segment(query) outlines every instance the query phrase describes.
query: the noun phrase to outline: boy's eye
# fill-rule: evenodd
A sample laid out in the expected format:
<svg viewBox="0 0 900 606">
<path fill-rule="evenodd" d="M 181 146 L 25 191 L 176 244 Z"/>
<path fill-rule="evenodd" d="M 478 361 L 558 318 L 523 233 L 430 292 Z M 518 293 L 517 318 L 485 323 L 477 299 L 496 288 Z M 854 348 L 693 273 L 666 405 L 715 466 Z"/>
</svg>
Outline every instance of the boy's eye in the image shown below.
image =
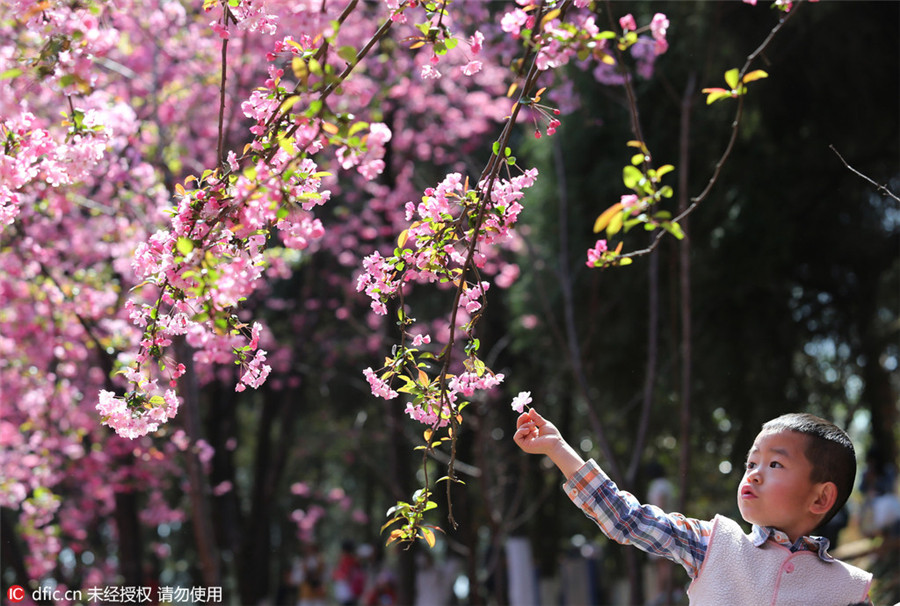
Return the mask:
<svg viewBox="0 0 900 606">
<path fill-rule="evenodd" d="M 774 461 L 770 463 L 770 467 L 773 468 L 782 468 L 783 466 L 780 462 Z"/>
<path fill-rule="evenodd" d="M 753 469 L 756 467 L 756 463 L 754 462 L 748 461 L 746 464 L 746 469 L 749 470 Z"/>
</svg>

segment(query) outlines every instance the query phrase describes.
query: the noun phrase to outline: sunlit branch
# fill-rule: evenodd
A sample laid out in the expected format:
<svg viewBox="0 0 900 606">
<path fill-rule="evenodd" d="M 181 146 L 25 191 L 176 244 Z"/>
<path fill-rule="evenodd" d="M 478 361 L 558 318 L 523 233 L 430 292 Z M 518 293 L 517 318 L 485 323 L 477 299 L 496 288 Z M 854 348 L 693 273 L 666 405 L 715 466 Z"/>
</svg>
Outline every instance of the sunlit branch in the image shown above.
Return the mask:
<svg viewBox="0 0 900 606">
<path fill-rule="evenodd" d="M 711 176 L 703 190 L 696 196 L 692 197 L 690 205 L 682 212 L 673 218 L 672 222 L 677 223 L 692 214 L 696 209 L 709 195 L 720 176 L 722 169 L 732 152 L 738 138 L 743 111 L 744 94 L 737 97 L 737 106 L 730 136 L 725 148 L 715 165 Z M 758 56 L 765 51 L 777 34 L 797 11 L 797 5 L 793 10 L 784 14 L 762 42 L 746 59 L 739 73 L 739 81 L 742 79 Z M 667 232 L 659 231 L 651 244 L 646 248 L 622 254 L 620 258 L 632 258 L 644 256 L 655 250 Z"/>
</svg>

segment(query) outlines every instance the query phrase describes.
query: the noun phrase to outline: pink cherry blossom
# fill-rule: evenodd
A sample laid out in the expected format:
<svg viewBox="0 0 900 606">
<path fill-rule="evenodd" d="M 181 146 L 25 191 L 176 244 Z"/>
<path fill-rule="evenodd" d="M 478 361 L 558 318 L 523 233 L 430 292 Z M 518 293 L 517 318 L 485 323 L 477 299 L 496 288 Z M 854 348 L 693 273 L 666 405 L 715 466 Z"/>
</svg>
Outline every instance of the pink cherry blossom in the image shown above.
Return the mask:
<svg viewBox="0 0 900 606">
<path fill-rule="evenodd" d="M 513 410 L 518 413 L 522 413 L 525 407 L 532 402 L 531 393 L 530 391 L 523 391 L 519 392 L 517 396 L 513 398 L 511 405 L 512 409 Z"/>
<path fill-rule="evenodd" d="M 607 242 L 604 238 L 596 241 L 595 246 L 587 252 L 587 261 L 586 263 L 588 267 L 595 267 L 602 259 L 604 254 L 607 250 Z"/>
</svg>

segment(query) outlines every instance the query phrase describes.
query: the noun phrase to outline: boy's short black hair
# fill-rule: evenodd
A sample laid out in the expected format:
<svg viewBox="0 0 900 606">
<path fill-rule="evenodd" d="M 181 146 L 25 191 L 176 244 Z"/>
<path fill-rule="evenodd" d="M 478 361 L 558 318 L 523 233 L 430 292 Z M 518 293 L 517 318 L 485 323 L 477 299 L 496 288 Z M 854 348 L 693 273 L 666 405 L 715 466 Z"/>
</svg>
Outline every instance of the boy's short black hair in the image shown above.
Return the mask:
<svg viewBox="0 0 900 606">
<path fill-rule="evenodd" d="M 847 433 L 829 421 L 808 413 L 789 413 L 766 422 L 761 430 L 768 432 L 788 430 L 807 435 L 807 444 L 805 455 L 812 465 L 811 479 L 813 483 L 832 482 L 837 486 L 837 496 L 834 504 L 820 523 L 820 526 L 830 521 L 843 506 L 852 492 L 856 473 L 856 459 L 854 446 Z"/>
</svg>

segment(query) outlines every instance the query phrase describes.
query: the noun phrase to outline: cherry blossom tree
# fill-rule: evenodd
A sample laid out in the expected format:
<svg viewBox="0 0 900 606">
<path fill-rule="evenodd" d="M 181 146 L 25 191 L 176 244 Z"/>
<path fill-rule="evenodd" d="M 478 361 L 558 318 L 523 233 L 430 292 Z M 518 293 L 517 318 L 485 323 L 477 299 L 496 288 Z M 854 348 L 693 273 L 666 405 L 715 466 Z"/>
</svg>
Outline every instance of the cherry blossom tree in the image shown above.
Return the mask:
<svg viewBox="0 0 900 606">
<path fill-rule="evenodd" d="M 478 329 L 492 291 L 510 286 L 519 272 L 504 253 L 521 245 L 515 226 L 539 174 L 515 155 L 522 132 L 539 139 L 553 135 L 578 101 L 562 67 L 569 66 L 628 93 L 634 117 L 633 157 L 622 173 L 626 195 L 597 218 L 595 231 L 607 234 L 585 256 L 590 267 L 623 266 L 642 253 L 608 245 L 614 236 L 637 226 L 681 238 L 680 220 L 702 202 L 705 192 L 679 217 L 663 206 L 673 191 L 663 178 L 676 167 L 656 164 L 638 119 L 632 82 L 653 77 L 655 60 L 667 51 L 669 20 L 660 12 L 637 18 L 622 7 L 580 0 L 520 0 L 507 4 L 430 0 L 337 3 L 320 0 L 123 0 L 115 1 L 14 0 L 0 9 L 0 131 L 4 146 L 0 155 L 0 293 L 0 376 L 3 386 L 1 507 L 15 514 L 15 530 L 27 546 L 24 575 L 89 586 L 106 583 L 118 573 L 136 585 L 142 576 L 117 540 L 134 523 L 150 526 L 183 522 L 188 513 L 167 503 L 166 491 L 182 486 L 202 497 L 197 478 L 208 471 L 214 452 L 197 427 L 195 389 L 223 383 L 235 391 L 290 387 L 289 370 L 302 350 L 271 328 L 282 302 L 275 287 L 321 256 L 334 268 L 320 284 L 330 315 L 356 329 L 346 348 L 374 396 L 388 400 L 421 426 L 423 463 L 443 448 L 447 459 L 446 488 L 457 481 L 455 444 L 469 402 L 504 382 L 482 359 Z M 421 488 L 388 512 L 387 541 L 435 540 L 435 525 L 426 519 L 438 481 L 427 474 Z M 748 84 L 767 75 L 751 68 L 755 55 L 724 77 L 729 88 L 709 90 L 709 100 L 741 103 Z M 298 339 L 327 343 L 331 333 L 316 330 L 313 310 L 292 309 Z M 81 579 L 62 555 L 91 551 L 97 564 Z M 294 516 L 301 535 L 320 517 L 309 510 Z M 528 404 L 527 392 L 514 399 L 514 408 Z M 778 2 L 782 25 L 791 7 Z M 218 495 L 232 489 L 226 482 L 212 488 Z M 166 545 L 154 544 L 158 557 L 167 557 Z M 219 581 L 214 563 L 205 579 Z M 190 514 L 203 519 L 200 504 Z"/>
</svg>

